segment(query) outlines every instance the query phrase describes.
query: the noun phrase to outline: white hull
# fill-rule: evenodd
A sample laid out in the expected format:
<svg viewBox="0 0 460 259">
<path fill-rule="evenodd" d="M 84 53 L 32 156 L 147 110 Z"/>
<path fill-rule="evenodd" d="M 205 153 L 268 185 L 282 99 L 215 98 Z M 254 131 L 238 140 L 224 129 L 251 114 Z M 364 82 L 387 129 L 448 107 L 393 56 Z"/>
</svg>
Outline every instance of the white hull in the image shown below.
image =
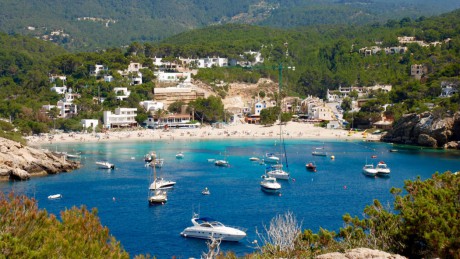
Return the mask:
<svg viewBox="0 0 460 259">
<path fill-rule="evenodd" d="M 173 188 L 176 183 L 177 182 L 161 179 L 163 178 L 157 178 L 155 181 L 150 184 L 149 188 L 150 190 L 163 189 L 168 189 Z"/>
<path fill-rule="evenodd" d="M 379 162 L 376 167 L 378 177 L 379 176 L 389 176 L 391 171 L 390 170 L 384 162 Z"/>
<path fill-rule="evenodd" d="M 190 228 L 186 228 L 182 233 L 181 231 L 181 236 L 186 237 L 205 239 L 209 239 L 212 237 L 219 239 L 223 241 L 232 241 L 237 242 L 246 237 L 246 235 L 243 231 L 241 234 L 230 234 L 223 232 L 218 231 L 214 232 L 208 231 L 204 231 L 201 229 L 193 229 L 193 227 L 188 227 Z"/>
<path fill-rule="evenodd" d="M 149 197 L 149 203 L 152 204 L 165 204 L 163 203 L 167 202 L 167 195 L 166 191 L 163 191 L 157 190 L 150 196 Z"/>
<path fill-rule="evenodd" d="M 99 168 L 104 169 L 114 169 L 115 167 L 115 165 L 107 162 L 96 162 L 96 164 L 97 164 Z"/>
<path fill-rule="evenodd" d="M 280 169 L 276 169 L 268 172 L 267 173 L 268 176 L 273 177 L 277 179 L 285 180 L 289 180 L 290 175 L 286 172 Z"/>
<path fill-rule="evenodd" d="M 210 218 L 199 218 L 195 215 L 192 219 L 193 226 L 185 228 L 180 234 L 184 237 L 190 237 L 204 239 L 210 239 L 211 237 L 225 241 L 238 241 L 246 237 L 246 233 L 239 229 L 232 227 L 225 226 L 221 223 Z"/>
<path fill-rule="evenodd" d="M 223 167 L 229 167 L 229 165 L 228 161 L 224 160 L 216 160 L 215 163 L 216 166 Z"/>
<path fill-rule="evenodd" d="M 62 195 L 60 194 L 53 194 L 55 195 L 50 195 L 49 194 L 48 199 L 58 199 L 62 198 Z"/>
</svg>

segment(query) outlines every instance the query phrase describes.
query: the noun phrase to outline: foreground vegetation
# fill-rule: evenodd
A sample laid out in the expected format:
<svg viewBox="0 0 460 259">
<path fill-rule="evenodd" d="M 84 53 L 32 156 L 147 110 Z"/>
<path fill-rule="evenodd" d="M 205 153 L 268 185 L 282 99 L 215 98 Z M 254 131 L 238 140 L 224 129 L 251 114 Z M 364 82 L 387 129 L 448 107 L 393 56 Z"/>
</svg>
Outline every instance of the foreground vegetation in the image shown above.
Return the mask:
<svg viewBox="0 0 460 259">
<path fill-rule="evenodd" d="M 287 212 L 274 218 L 264 231 L 258 234 L 261 241 L 258 251 L 245 258 L 310 258 L 324 253 L 342 251 L 359 247 L 365 247 L 402 255 L 412 258 L 460 258 L 460 188 L 460 175 L 446 172 L 442 174 L 436 173 L 430 179 L 424 180 L 405 181 L 404 191 L 396 188 L 390 189 L 395 198 L 393 207 L 385 207 L 377 200 L 365 208 L 362 219 L 347 214 L 343 216 L 345 226 L 337 232 L 321 229 L 316 234 L 311 230 L 302 230 L 293 213 Z M 94 209 L 90 212 L 85 207 L 72 209 L 61 212 L 61 220 L 43 210 L 39 210 L 35 201 L 23 196 L 5 195 L 1 194 L 0 199 L 0 253 L 8 258 L 55 257 L 72 258 L 76 257 L 95 258 L 126 258 L 130 257 L 115 238 L 109 235 L 109 230 L 101 225 Z M 237 258 L 231 251 L 225 255 L 221 254 L 218 258 Z M 137 258 L 150 258 L 142 255 Z"/>
</svg>

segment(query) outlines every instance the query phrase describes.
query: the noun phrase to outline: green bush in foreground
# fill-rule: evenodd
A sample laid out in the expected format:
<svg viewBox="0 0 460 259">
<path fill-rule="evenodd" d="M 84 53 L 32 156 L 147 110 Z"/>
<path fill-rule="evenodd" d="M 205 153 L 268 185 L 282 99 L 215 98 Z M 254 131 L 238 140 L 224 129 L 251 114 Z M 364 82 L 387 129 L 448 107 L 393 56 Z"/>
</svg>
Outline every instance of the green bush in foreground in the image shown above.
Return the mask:
<svg viewBox="0 0 460 259">
<path fill-rule="evenodd" d="M 1 257 L 12 258 L 129 258 L 128 254 L 114 237 L 110 236 L 108 228 L 101 225 L 95 209 L 88 211 L 85 207 L 79 208 L 74 207 L 61 213 L 61 222 L 53 214 L 48 214 L 46 210 L 39 210 L 36 201 L 25 196 L 16 196 L 13 194 L 5 195 L 1 192 L 0 197 L 0 251 Z"/>
</svg>

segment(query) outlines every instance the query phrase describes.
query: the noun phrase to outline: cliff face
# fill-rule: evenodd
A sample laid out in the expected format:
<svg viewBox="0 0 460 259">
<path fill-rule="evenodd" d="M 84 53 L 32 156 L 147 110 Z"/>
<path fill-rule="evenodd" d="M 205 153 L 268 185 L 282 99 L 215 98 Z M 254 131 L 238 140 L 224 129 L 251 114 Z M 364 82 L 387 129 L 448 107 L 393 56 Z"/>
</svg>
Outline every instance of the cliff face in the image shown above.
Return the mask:
<svg viewBox="0 0 460 259">
<path fill-rule="evenodd" d="M 408 144 L 438 148 L 438 147 L 443 148 L 460 149 L 460 113 L 458 112 L 451 117 L 439 118 L 435 118 L 429 111 L 421 114 L 408 114 L 404 116 L 395 123 L 392 130 L 382 137 L 381 141 L 404 144 Z"/>
<path fill-rule="evenodd" d="M 64 157 L 58 156 L 49 151 L 45 151 L 23 145 L 19 143 L 2 138 L 0 138 L 0 180 L 14 179 L 25 180 L 34 175 L 56 174 L 62 172 L 67 172 L 80 167 L 80 163 L 67 160 Z"/>
</svg>

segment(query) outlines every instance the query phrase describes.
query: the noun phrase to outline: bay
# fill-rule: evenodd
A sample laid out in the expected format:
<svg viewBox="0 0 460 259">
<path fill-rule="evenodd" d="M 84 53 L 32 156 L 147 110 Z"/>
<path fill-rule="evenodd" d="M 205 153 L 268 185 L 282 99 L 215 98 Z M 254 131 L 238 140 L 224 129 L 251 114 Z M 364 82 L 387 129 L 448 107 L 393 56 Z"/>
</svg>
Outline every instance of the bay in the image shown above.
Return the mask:
<svg viewBox="0 0 460 259">
<path fill-rule="evenodd" d="M 249 161 L 249 157 L 261 156 L 267 152 L 276 152 L 280 150 L 279 143 L 266 139 L 260 140 L 147 141 L 141 142 L 114 142 L 59 144 L 43 147 L 51 150 L 66 151 L 72 153 L 81 152 L 82 167 L 70 173 L 34 178 L 28 181 L 0 183 L 0 191 L 26 195 L 36 199 L 40 208 L 59 216 L 60 211 L 76 206 L 85 206 L 90 209 L 96 207 L 102 224 L 108 227 L 111 233 L 131 255 L 146 254 L 154 255 L 158 258 L 179 258 L 200 257 L 201 253 L 207 250 L 205 240 L 180 237 L 180 232 L 191 224 L 190 219 L 194 212 L 217 219 L 225 224 L 246 228 L 248 237 L 240 242 L 223 242 L 220 248 L 224 251 L 233 251 L 240 256 L 254 251 L 253 241 L 258 238 L 256 231 L 263 232 L 263 227 L 268 226 L 272 218 L 287 211 L 292 212 L 305 229 L 311 229 L 315 232 L 322 228 L 338 231 L 343 225 L 342 216 L 347 213 L 361 217 L 364 207 L 376 199 L 392 206 L 393 198 L 389 191 L 393 187 L 403 188 L 404 180 L 427 179 L 435 172 L 460 171 L 459 152 L 404 146 L 394 146 L 390 144 L 353 141 L 286 140 L 287 157 L 292 180 L 288 181 L 278 180 L 282 185 L 281 196 L 269 195 L 261 191 L 259 185 L 265 166 Z M 154 151 L 166 161 L 164 167 L 156 173 L 160 176 L 177 182 L 176 186 L 169 191 L 167 204 L 149 207 L 147 200 L 149 182 L 152 176 L 151 168 L 144 165 L 143 156 L 150 151 Z M 363 175 L 361 170 L 365 162 L 385 161 L 391 169 L 391 176 L 386 178 L 370 178 Z M 315 147 L 324 147 L 328 153 L 335 156 L 334 161 L 328 157 L 314 157 L 310 153 Z M 231 166 L 227 168 L 217 167 L 207 159 L 221 159 L 226 154 Z M 116 165 L 115 171 L 98 169 L 95 161 L 106 160 Z M 313 160 L 317 166 L 317 172 L 310 172 L 305 169 L 305 164 Z M 48 195 L 61 193 L 63 198 L 56 200 L 47 200 Z M 208 187 L 212 195 L 201 195 L 203 187 Z M 184 153 L 184 159 L 176 159 L 174 155 L 180 151 Z M 395 148 L 399 151 L 392 153 L 388 151 Z"/>
</svg>

